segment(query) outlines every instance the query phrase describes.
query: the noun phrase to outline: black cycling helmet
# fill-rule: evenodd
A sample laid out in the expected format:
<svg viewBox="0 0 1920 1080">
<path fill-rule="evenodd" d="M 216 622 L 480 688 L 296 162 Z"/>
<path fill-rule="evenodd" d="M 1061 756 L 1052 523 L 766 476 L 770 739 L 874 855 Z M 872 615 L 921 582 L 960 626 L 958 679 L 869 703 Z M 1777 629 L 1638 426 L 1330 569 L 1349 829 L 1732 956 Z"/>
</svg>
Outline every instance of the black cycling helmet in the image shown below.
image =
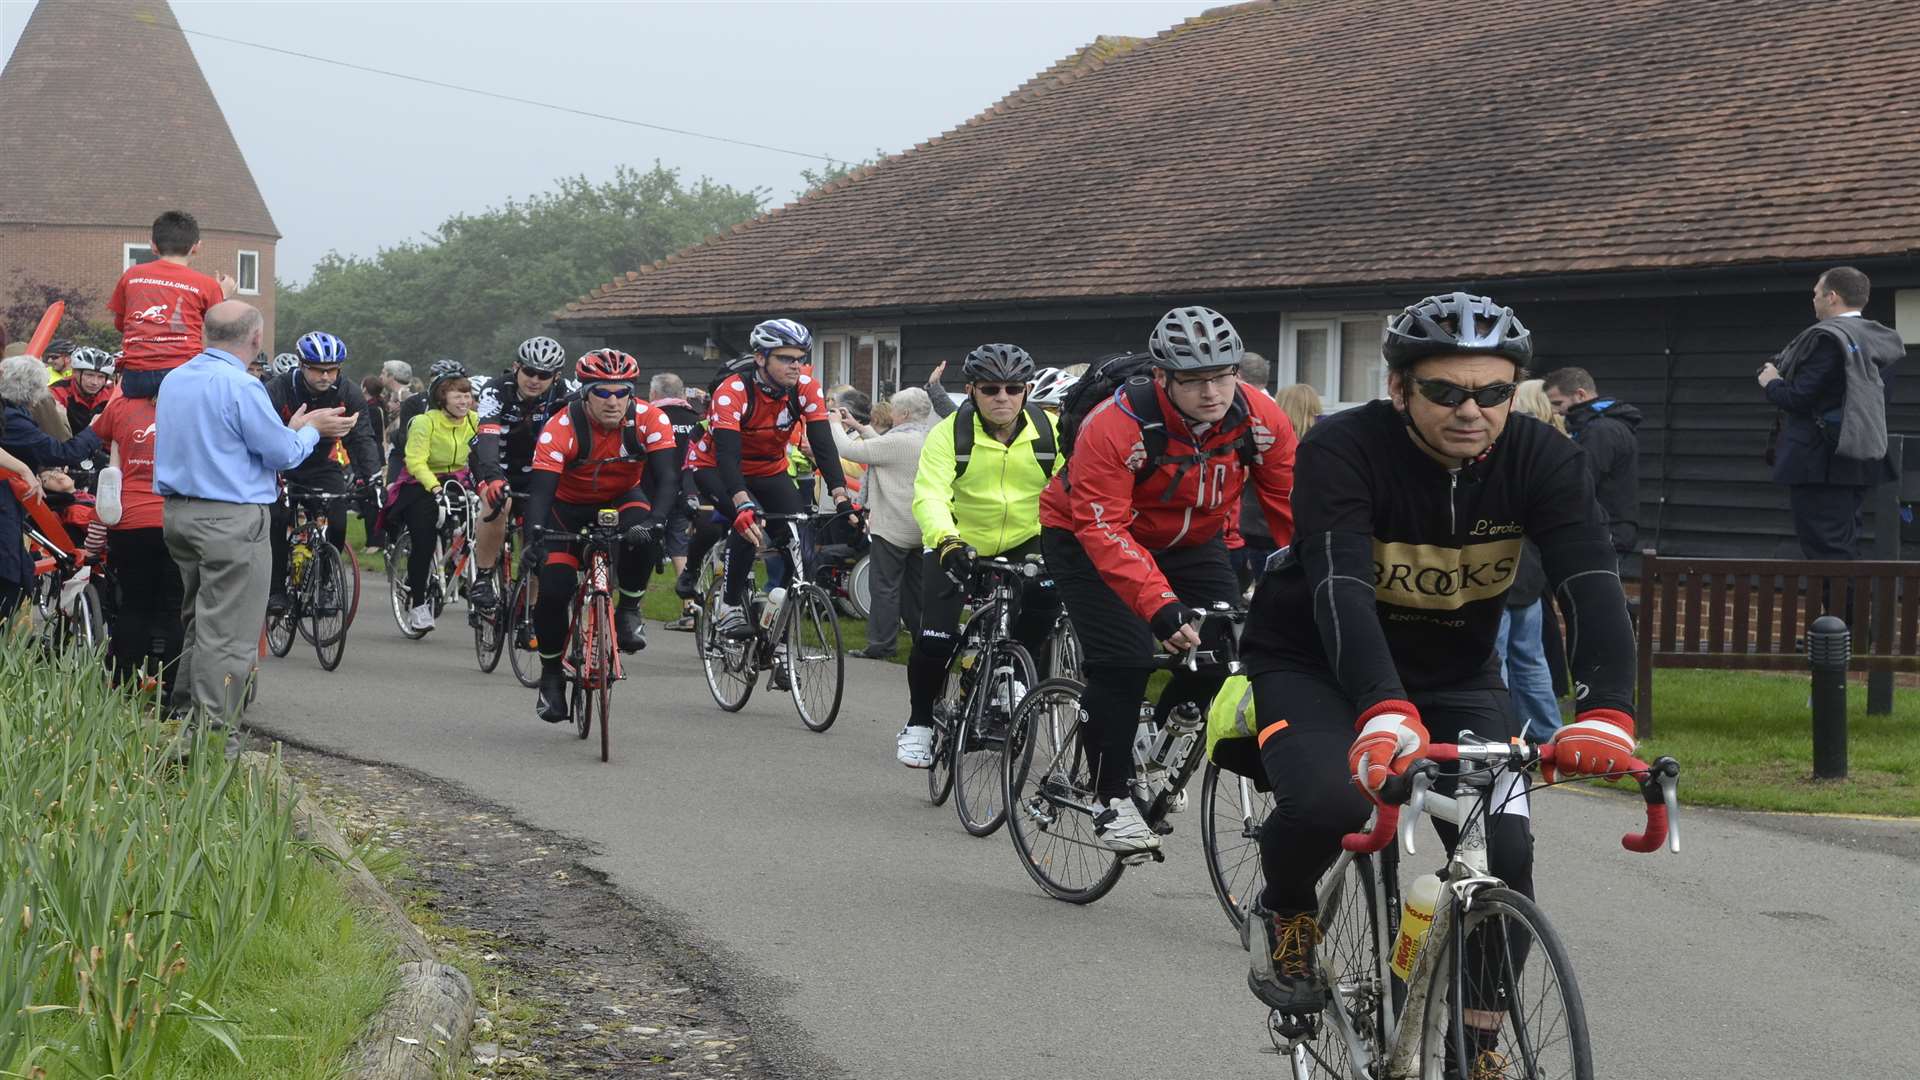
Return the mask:
<svg viewBox="0 0 1920 1080">
<path fill-rule="evenodd" d="M 1431 296 L 1405 309 L 1388 324 L 1383 345 L 1383 356 L 1391 370 L 1403 371 L 1426 357 L 1445 354 L 1474 353 L 1505 357 L 1524 369 L 1534 357 L 1531 335 L 1512 310 L 1487 297 L 1456 292 Z"/>
<path fill-rule="evenodd" d="M 965 382 L 988 382 L 1025 383 L 1031 380 L 1036 366 L 1034 360 L 1024 349 L 1010 344 L 995 343 L 981 345 L 968 354 L 963 363 L 963 374 Z"/>
<path fill-rule="evenodd" d="M 1195 306 L 1173 309 L 1161 318 L 1149 340 L 1149 352 L 1154 366 L 1167 371 L 1199 371 L 1239 366 L 1244 350 L 1241 338 L 1226 317 L 1209 308 Z"/>
<path fill-rule="evenodd" d="M 45 350 L 45 357 L 64 356 L 71 355 L 76 349 L 76 343 L 70 339 L 62 338 L 54 338 L 48 344 Z"/>
</svg>

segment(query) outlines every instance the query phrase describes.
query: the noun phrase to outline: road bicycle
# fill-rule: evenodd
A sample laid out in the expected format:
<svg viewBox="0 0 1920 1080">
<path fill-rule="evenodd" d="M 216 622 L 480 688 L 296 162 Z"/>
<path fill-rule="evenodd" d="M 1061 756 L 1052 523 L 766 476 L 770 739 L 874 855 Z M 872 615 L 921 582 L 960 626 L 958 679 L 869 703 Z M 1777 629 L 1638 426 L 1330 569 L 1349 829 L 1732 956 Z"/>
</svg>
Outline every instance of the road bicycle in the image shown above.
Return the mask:
<svg viewBox="0 0 1920 1080">
<path fill-rule="evenodd" d="M 284 610 L 267 616 L 266 637 L 268 648 L 275 657 L 287 657 L 297 636 L 311 644 L 324 671 L 336 670 L 343 658 L 346 636 L 357 611 L 360 583 L 359 568 L 349 548 L 344 554 L 327 539 L 330 506 L 344 514 L 348 503 L 361 497 L 355 494 L 291 488 L 282 491 L 282 503 L 290 512 L 287 566 L 281 590 L 288 600 Z"/>
<path fill-rule="evenodd" d="M 1268 1033 L 1296 1080 L 1445 1080 L 1493 1076 L 1593 1080 L 1590 1033 L 1568 949 L 1537 903 L 1490 874 L 1486 821 L 1512 800 L 1526 797 L 1530 772 L 1554 759 L 1554 746 L 1490 742 L 1463 731 L 1458 744 L 1430 744 L 1423 759 L 1386 784 L 1367 831 L 1343 838 L 1343 851 L 1319 882 L 1317 919 L 1323 936 L 1314 956 L 1317 975 L 1327 990 L 1327 1005 L 1317 1013 L 1268 1013 Z M 1459 840 L 1448 860 L 1432 920 L 1403 983 L 1390 965 L 1401 914 L 1394 843 L 1416 855 L 1415 828 L 1424 815 L 1459 827 Z M 1621 841 L 1630 852 L 1678 851 L 1677 762 L 1664 756 L 1650 765 L 1633 759 L 1617 776 L 1634 776 L 1646 805 L 1646 827 Z M 1451 784 L 1452 795 L 1434 790 L 1436 779 Z M 1458 772 L 1442 773 L 1442 762 L 1456 765 Z"/>
<path fill-rule="evenodd" d="M 24 524 L 25 537 L 32 547 L 34 576 L 28 598 L 34 630 L 43 648 L 51 655 L 70 648 L 93 649 L 105 648 L 108 634 L 101 594 L 94 579 L 98 564 L 88 552 L 46 534 L 29 518 Z"/>
<path fill-rule="evenodd" d="M 724 595 L 725 573 L 716 573 L 707 584 L 695 636 L 710 693 L 721 709 L 735 713 L 747 704 L 762 669 L 768 671 L 771 689 L 791 691 L 800 720 L 810 731 L 825 732 L 836 720 L 844 688 L 844 651 L 833 600 L 815 580 L 800 537 L 800 527 L 813 520 L 811 513 L 763 514 L 764 522 L 790 522 L 785 548 L 790 567 L 798 571 L 788 575 L 785 599 L 777 611 L 770 611 L 770 599 L 755 586 L 746 605 L 746 633 L 741 636 L 723 636 L 712 615 Z"/>
<path fill-rule="evenodd" d="M 1128 866 L 1165 859 L 1161 849 L 1126 854 L 1107 849 L 1096 836 L 1093 821 L 1100 808 L 1084 740 L 1087 717 L 1081 703 L 1086 686 L 1078 679 L 1055 677 L 1041 682 L 1028 693 L 1015 712 L 1003 757 L 1004 798 L 1011 839 L 1023 868 L 1047 894 L 1072 903 L 1091 904 L 1110 892 Z M 1145 702 L 1133 746 L 1135 776 L 1133 796 L 1147 824 L 1162 836 L 1173 831 L 1168 816 L 1187 808 L 1187 784 L 1205 757 L 1205 713 L 1185 702 L 1171 710 L 1163 723 L 1155 720 L 1153 707 Z M 1192 670 L 1219 665 L 1233 674 L 1239 667 L 1234 629 L 1245 620 L 1245 608 L 1219 603 L 1192 612 L 1204 639 L 1210 625 L 1225 624 L 1224 649 L 1155 655 L 1157 665 Z M 1221 855 L 1209 846 L 1206 853 L 1211 873 Z"/>
<path fill-rule="evenodd" d="M 562 655 L 569 688 L 569 712 L 580 740 L 589 738 L 598 721 L 601 761 L 609 761 L 612 684 L 625 679 L 614 616 L 614 605 L 620 550 L 627 530 L 620 528 L 618 510 L 608 507 L 597 510 L 594 521 L 570 536 L 580 544 L 580 579 L 570 606 L 568 637 Z M 570 539 L 568 532 L 540 530 L 541 547 Z"/>
<path fill-rule="evenodd" d="M 427 576 L 426 601 L 437 619 L 454 599 L 467 596 L 478 572 L 472 557 L 472 527 L 478 519 L 480 502 L 477 492 L 455 477 L 445 480 L 433 496 L 437 503 L 437 533 L 433 563 Z M 412 606 L 408 583 L 411 542 L 405 525 L 395 529 L 386 546 L 386 561 L 392 611 L 401 633 L 411 639 L 418 639 L 427 632 L 411 628 L 409 616 Z"/>
<path fill-rule="evenodd" d="M 1015 561 L 1000 557 L 973 562 L 966 593 L 970 613 L 933 705 L 933 765 L 928 769 L 929 799 L 938 807 L 952 791 L 959 820 L 970 835 L 985 837 L 998 830 L 1005 821 L 1003 754 L 1014 710 L 1039 677 L 1033 657 L 1012 635 L 1024 582 L 1044 575 L 1043 561 L 1038 555 Z"/>
<path fill-rule="evenodd" d="M 489 571 L 474 570 L 473 581 L 477 583 L 482 574 L 491 578 L 495 603 L 487 610 L 471 604 L 467 619 L 474 632 L 475 655 L 479 668 L 484 674 L 494 672 L 510 641 L 514 640 L 516 615 L 522 620 L 527 632 L 524 638 L 530 649 L 519 651 L 511 665 L 518 675 L 525 660 L 530 681 L 523 677 L 522 682 L 530 687 L 537 685 L 537 654 L 532 647 L 530 606 L 518 591 L 526 573 L 515 561 L 521 546 L 517 536 L 522 523 L 517 516 L 509 522 L 495 566 Z M 516 496 L 509 494 L 482 520 L 492 522 L 506 512 Z"/>
</svg>

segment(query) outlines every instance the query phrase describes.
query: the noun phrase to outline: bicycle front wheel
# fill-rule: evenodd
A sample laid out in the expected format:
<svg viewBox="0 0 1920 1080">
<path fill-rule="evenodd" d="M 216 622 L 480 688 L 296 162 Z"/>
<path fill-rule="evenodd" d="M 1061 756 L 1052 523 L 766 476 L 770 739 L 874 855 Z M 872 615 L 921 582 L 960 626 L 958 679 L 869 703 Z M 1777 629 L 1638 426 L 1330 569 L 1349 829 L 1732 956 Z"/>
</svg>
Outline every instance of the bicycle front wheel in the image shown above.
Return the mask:
<svg viewBox="0 0 1920 1080">
<path fill-rule="evenodd" d="M 615 632 L 611 599 L 604 595 L 595 595 L 584 606 L 585 632 L 581 645 L 583 664 L 581 672 L 587 693 L 581 718 L 581 738 L 587 738 L 597 716 L 600 739 L 601 761 L 609 761 L 610 735 L 608 720 L 610 715 L 612 686 L 615 678 L 614 643 Z"/>
<path fill-rule="evenodd" d="M 308 620 L 309 636 L 314 644 L 317 657 L 324 670 L 336 670 L 342 660 L 347 629 L 346 606 L 348 585 L 338 552 L 328 544 L 321 544 L 315 550 L 313 560 L 308 569 L 309 578 L 303 603 Z"/>
<path fill-rule="evenodd" d="M 507 594 L 505 584 L 498 572 L 489 572 L 494 578 L 496 602 L 491 610 L 484 611 L 476 610 L 471 614 L 476 658 L 480 671 L 490 674 L 497 667 L 507 639 L 510 607 L 500 600 Z"/>
<path fill-rule="evenodd" d="M 1117 854 L 1100 845 L 1092 823 L 1096 801 L 1089 761 L 1083 743 L 1085 716 L 1080 704 L 1085 686 L 1071 679 L 1048 679 L 1032 689 L 1015 711 L 1003 757 L 1008 830 L 1023 868 L 1044 891 L 1059 899 L 1082 904 L 1096 902 L 1114 887 L 1126 867 Z"/>
<path fill-rule="evenodd" d="M 283 658 L 289 654 L 296 636 L 297 611 L 290 596 L 287 608 L 278 614 L 269 616 L 266 628 L 266 644 L 274 657 Z"/>
<path fill-rule="evenodd" d="M 975 611 L 968 619 L 961 633 L 959 644 L 947 663 L 939 692 L 932 707 L 933 732 L 932 763 L 928 771 L 929 799 L 934 806 L 944 805 L 953 790 L 958 763 L 956 750 L 970 705 L 973 688 L 985 668 L 985 651 L 988 628 L 997 617 L 998 607 L 990 604 Z"/>
<path fill-rule="evenodd" d="M 1388 962 L 1392 936 L 1393 899 L 1384 881 L 1398 871 L 1392 847 L 1379 855 L 1341 854 L 1319 882 L 1317 917 L 1323 937 L 1314 957 L 1328 995 L 1325 1010 L 1315 1019 L 1307 1046 L 1311 1077 L 1344 1080 L 1351 1075 L 1356 1044 L 1368 1061 L 1380 1062 L 1387 1049 L 1388 1006 L 1392 983 Z"/>
<path fill-rule="evenodd" d="M 1024 647 L 1014 641 L 997 642 L 971 697 L 955 750 L 955 807 L 964 829 L 975 837 L 988 837 L 1005 822 L 1006 810 L 1003 754 L 1013 714 L 1028 691 L 1038 681 L 1033 660 Z"/>
<path fill-rule="evenodd" d="M 1446 957 L 1434 957 L 1422 1033 L 1420 1074 L 1424 1080 L 1440 1080 L 1453 1075 L 1537 1078 L 1541 1080 L 1593 1080 L 1592 1051 L 1584 1007 L 1566 946 L 1534 901 L 1511 889 L 1499 886 L 1475 894 L 1472 908 L 1456 923 Z"/>
<path fill-rule="evenodd" d="M 502 609 L 504 613 L 504 632 L 508 643 L 506 648 L 511 668 L 516 678 L 524 687 L 533 688 L 538 685 L 539 661 L 537 646 L 532 627 L 533 611 L 529 599 L 531 573 L 514 582 L 508 599 Z"/>
<path fill-rule="evenodd" d="M 425 632 L 413 630 L 410 625 L 409 617 L 412 606 L 408 586 L 411 540 L 409 531 L 403 527 L 393 532 L 385 548 L 387 573 L 392 613 L 400 632 L 409 639 L 419 639 Z"/>
<path fill-rule="evenodd" d="M 1208 875 L 1220 903 L 1237 932 L 1245 921 L 1247 909 L 1257 900 L 1264 886 L 1259 839 L 1260 829 L 1272 804 L 1271 794 L 1258 792 L 1252 779 L 1222 770 L 1216 763 L 1208 762 L 1201 791 L 1202 814 L 1200 824 Z"/>
<path fill-rule="evenodd" d="M 834 724 L 841 703 L 844 687 L 844 653 L 836 615 L 831 601 L 823 589 L 812 583 L 797 587 L 787 600 L 785 652 L 795 705 L 803 724 L 811 731 L 824 732 Z"/>
</svg>

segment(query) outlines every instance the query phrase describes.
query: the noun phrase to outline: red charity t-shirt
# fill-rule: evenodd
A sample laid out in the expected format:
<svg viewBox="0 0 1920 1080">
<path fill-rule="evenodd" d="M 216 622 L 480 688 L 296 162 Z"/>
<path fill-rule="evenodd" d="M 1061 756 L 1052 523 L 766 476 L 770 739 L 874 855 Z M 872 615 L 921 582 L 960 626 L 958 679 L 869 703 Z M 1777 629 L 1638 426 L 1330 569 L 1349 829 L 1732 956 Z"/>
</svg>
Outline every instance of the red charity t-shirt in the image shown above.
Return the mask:
<svg viewBox="0 0 1920 1080">
<path fill-rule="evenodd" d="M 122 332 L 124 354 L 117 366 L 124 371 L 170 370 L 195 357 L 203 348 L 203 325 L 205 312 L 224 298 L 220 284 L 213 278 L 186 265 L 158 260 L 129 268 L 120 278 L 108 303 L 117 329 Z"/>
<path fill-rule="evenodd" d="M 160 528 L 163 524 L 163 499 L 153 491 L 153 451 L 157 398 L 126 398 L 117 391 L 90 426 L 107 445 L 118 445 L 122 475 L 122 518 L 112 529 Z"/>
<path fill-rule="evenodd" d="M 647 460 L 629 456 L 624 436 L 625 427 L 637 427 L 637 442 L 646 453 L 675 446 L 671 422 L 663 411 L 643 401 L 636 401 L 622 428 L 605 432 L 589 422 L 589 445 L 585 454 L 578 454 L 579 440 L 571 418 L 571 409 L 563 409 L 547 421 L 537 441 L 533 470 L 562 474 L 555 496 L 559 502 L 577 505 L 607 506 L 641 485 Z"/>
<path fill-rule="evenodd" d="M 826 419 L 825 400 L 819 383 L 810 373 L 802 372 L 797 385 L 803 416 L 792 416 L 790 395 L 783 393 L 777 398 L 771 398 L 739 374 L 728 378 L 714 390 L 709 406 L 709 427 L 714 430 L 736 430 L 741 436 L 741 473 L 747 477 L 765 477 L 785 474 L 788 468 L 787 448 L 798 425 L 805 422 Z M 743 417 L 747 410 L 748 395 L 755 395 L 750 414 Z"/>
</svg>

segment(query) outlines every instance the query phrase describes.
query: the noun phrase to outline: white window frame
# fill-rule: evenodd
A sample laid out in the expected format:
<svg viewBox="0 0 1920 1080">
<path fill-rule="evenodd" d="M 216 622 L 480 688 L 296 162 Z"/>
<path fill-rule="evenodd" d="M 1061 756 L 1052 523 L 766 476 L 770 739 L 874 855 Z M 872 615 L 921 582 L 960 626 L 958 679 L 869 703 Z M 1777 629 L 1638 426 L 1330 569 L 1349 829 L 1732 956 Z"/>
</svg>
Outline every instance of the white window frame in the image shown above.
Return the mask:
<svg viewBox="0 0 1920 1080">
<path fill-rule="evenodd" d="M 237 255 L 235 280 L 237 293 L 244 295 L 258 295 L 260 291 L 260 253 L 256 250 L 240 250 Z M 243 271 L 249 256 L 252 258 L 254 271 L 254 286 L 248 289 L 245 284 L 246 277 Z"/>
<path fill-rule="evenodd" d="M 834 329 L 817 332 L 814 336 L 813 360 L 816 374 L 822 381 L 822 389 L 850 382 L 852 359 L 855 348 L 864 339 L 871 339 L 877 354 L 880 338 L 891 338 L 895 347 L 892 372 L 883 372 L 877 361 L 870 385 L 858 387 L 877 403 L 880 383 L 890 381 L 899 389 L 902 368 L 901 333 L 898 327 Z M 830 372 L 824 368 L 823 345 L 829 340 L 839 341 L 842 368 Z"/>
<path fill-rule="evenodd" d="M 145 251 L 150 255 L 154 254 L 151 243 L 138 243 L 128 242 L 122 244 L 123 252 L 123 272 L 137 264 L 133 256 L 136 249 Z"/>
<path fill-rule="evenodd" d="M 1276 389 L 1299 382 L 1296 343 L 1297 331 L 1303 329 L 1325 329 L 1328 333 L 1327 386 L 1319 389 L 1325 408 L 1329 413 L 1367 402 L 1336 400 L 1334 394 L 1342 383 L 1343 329 L 1348 322 L 1376 321 L 1382 331 L 1393 312 L 1373 310 L 1354 311 L 1285 313 L 1282 317 L 1279 339 Z M 1385 369 L 1382 365 L 1379 379 L 1374 388 L 1372 400 L 1386 396 Z"/>
</svg>

